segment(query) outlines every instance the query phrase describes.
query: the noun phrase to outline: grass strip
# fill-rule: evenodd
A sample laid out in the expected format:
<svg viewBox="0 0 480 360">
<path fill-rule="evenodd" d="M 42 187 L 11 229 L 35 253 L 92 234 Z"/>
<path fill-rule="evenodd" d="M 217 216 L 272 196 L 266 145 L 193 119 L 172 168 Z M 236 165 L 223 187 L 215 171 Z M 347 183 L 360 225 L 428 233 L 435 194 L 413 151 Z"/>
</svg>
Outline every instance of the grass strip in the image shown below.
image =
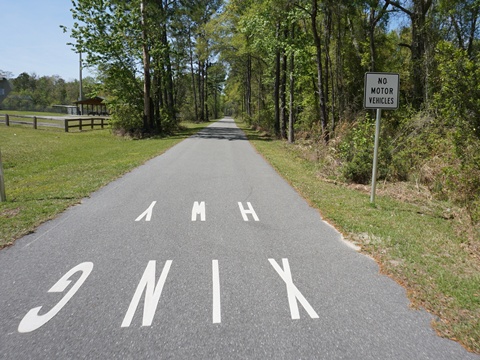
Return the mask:
<svg viewBox="0 0 480 360">
<path fill-rule="evenodd" d="M 38 225 L 52 218 L 98 189 L 150 159 L 161 154 L 171 147 L 209 124 L 183 124 L 183 129 L 174 136 L 136 140 L 127 139 L 113 136 L 109 130 L 99 130 L 69 133 L 52 129 L 41 129 L 35 130 L 28 127 L 13 125 L 9 127 L 0 126 L 0 148 L 3 163 L 7 201 L 0 203 L 0 248 L 12 244 L 14 240 L 33 231 Z"/>
<path fill-rule="evenodd" d="M 249 128 L 243 123 L 239 123 L 251 142 L 260 154 L 314 207 L 320 210 L 322 217 L 336 227 L 348 239 L 360 246 L 363 252 L 375 258 L 383 273 L 391 277 L 406 288 L 408 296 L 414 307 L 423 307 L 435 316 L 433 325 L 439 335 L 457 340 L 470 351 L 480 353 L 480 265 L 478 255 L 469 251 L 468 238 L 465 234 L 459 233 L 454 219 L 444 217 L 434 213 L 425 212 L 425 206 L 406 203 L 386 196 L 377 196 L 375 205 L 370 204 L 369 195 L 342 185 L 324 181 L 319 177 L 317 164 L 302 157 L 295 147 L 283 141 L 273 140 Z"/>
</svg>

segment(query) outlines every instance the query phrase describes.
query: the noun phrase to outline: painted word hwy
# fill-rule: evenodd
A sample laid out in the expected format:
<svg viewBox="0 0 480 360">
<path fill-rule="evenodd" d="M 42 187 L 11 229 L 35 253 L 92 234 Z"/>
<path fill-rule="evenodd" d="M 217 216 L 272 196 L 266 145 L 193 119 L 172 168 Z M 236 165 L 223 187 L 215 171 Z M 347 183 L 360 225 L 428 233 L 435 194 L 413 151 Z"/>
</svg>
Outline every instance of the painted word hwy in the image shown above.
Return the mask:
<svg viewBox="0 0 480 360">
<path fill-rule="evenodd" d="M 206 205 L 205 201 L 200 201 L 202 202 L 195 201 L 192 208 L 191 215 L 191 221 L 194 222 L 198 220 L 202 222 L 206 222 Z M 259 218 L 250 202 L 247 202 L 245 206 L 242 202 L 238 202 L 239 211 L 244 221 L 247 222 L 251 219 L 257 222 L 259 221 Z M 155 205 L 156 205 L 157 201 L 153 201 L 146 210 L 139 215 L 135 220 L 137 222 L 143 221 L 150 222 L 152 219 L 153 214 Z"/>
</svg>

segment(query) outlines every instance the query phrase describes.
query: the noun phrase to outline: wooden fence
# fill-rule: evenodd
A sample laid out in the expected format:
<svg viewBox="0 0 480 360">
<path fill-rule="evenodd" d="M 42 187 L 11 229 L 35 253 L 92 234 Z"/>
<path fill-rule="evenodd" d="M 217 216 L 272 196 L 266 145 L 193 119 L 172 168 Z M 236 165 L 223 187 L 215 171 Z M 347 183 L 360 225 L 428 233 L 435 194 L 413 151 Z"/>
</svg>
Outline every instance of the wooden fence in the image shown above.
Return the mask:
<svg viewBox="0 0 480 360">
<path fill-rule="evenodd" d="M 69 129 L 73 128 L 77 128 L 81 131 L 85 128 L 93 129 L 97 127 L 103 128 L 108 125 L 109 117 L 99 116 L 74 116 L 64 117 L 46 116 L 24 115 L 18 115 L 0 114 L 0 123 L 4 123 L 7 127 L 11 124 L 29 125 L 36 129 L 40 126 L 45 127 L 51 127 L 64 129 L 65 132 L 69 132 Z"/>
<path fill-rule="evenodd" d="M 103 129 L 108 125 L 109 119 L 108 117 L 101 117 L 96 116 L 92 117 L 79 118 L 65 119 L 64 122 L 64 126 L 65 132 L 69 132 L 69 128 L 79 128 L 80 131 L 82 131 L 84 127 L 90 127 L 90 129 L 94 129 L 94 127 L 99 126 Z"/>
</svg>

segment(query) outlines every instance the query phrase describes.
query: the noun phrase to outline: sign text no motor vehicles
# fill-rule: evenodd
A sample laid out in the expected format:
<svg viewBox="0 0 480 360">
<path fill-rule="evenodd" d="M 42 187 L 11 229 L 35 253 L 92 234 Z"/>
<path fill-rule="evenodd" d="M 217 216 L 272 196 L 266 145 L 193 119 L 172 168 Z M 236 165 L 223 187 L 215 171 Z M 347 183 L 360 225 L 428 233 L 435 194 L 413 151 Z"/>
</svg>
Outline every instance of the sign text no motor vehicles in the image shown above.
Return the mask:
<svg viewBox="0 0 480 360">
<path fill-rule="evenodd" d="M 365 73 L 364 105 L 365 109 L 398 109 L 399 87 L 399 74 L 387 73 Z"/>
</svg>

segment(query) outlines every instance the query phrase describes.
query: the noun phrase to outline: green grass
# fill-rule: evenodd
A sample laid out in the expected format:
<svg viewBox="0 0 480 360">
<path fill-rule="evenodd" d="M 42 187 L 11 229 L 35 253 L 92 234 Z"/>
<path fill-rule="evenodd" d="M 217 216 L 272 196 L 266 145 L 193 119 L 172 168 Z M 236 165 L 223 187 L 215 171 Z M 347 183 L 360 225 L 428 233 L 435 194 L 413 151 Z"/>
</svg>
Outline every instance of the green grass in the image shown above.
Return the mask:
<svg viewBox="0 0 480 360">
<path fill-rule="evenodd" d="M 208 124 L 185 124 L 185 129 L 172 137 L 140 140 L 131 140 L 113 136 L 109 130 L 99 130 L 71 133 L 66 133 L 48 128 L 34 130 L 29 127 L 13 125 L 9 127 L 0 124 L 0 149 L 3 163 L 7 201 L 0 203 L 0 248 L 12 244 L 14 240 L 33 231 L 39 224 L 54 217 L 68 207 L 78 202 L 89 194 L 143 163 L 147 160 L 160 154 Z"/>
<path fill-rule="evenodd" d="M 348 239 L 360 246 L 363 252 L 375 258 L 379 264 L 382 272 L 390 276 L 405 287 L 413 306 L 421 306 L 436 316 L 434 327 L 440 335 L 458 340 L 469 350 L 480 353 L 480 263 L 478 253 L 470 249 L 478 249 L 479 239 L 471 239 L 461 232 L 454 219 L 444 217 L 436 211 L 425 211 L 425 206 L 405 203 L 386 196 L 377 196 L 375 205 L 370 204 L 369 194 L 338 184 L 327 182 L 319 178 L 317 164 L 307 160 L 294 147 L 282 141 L 272 140 L 262 136 L 246 127 L 245 124 L 238 124 L 243 128 L 253 145 L 292 186 L 315 207 L 319 209 L 323 218 L 336 227 Z M 470 246 L 472 241 L 476 242 L 476 246 Z"/>
</svg>

